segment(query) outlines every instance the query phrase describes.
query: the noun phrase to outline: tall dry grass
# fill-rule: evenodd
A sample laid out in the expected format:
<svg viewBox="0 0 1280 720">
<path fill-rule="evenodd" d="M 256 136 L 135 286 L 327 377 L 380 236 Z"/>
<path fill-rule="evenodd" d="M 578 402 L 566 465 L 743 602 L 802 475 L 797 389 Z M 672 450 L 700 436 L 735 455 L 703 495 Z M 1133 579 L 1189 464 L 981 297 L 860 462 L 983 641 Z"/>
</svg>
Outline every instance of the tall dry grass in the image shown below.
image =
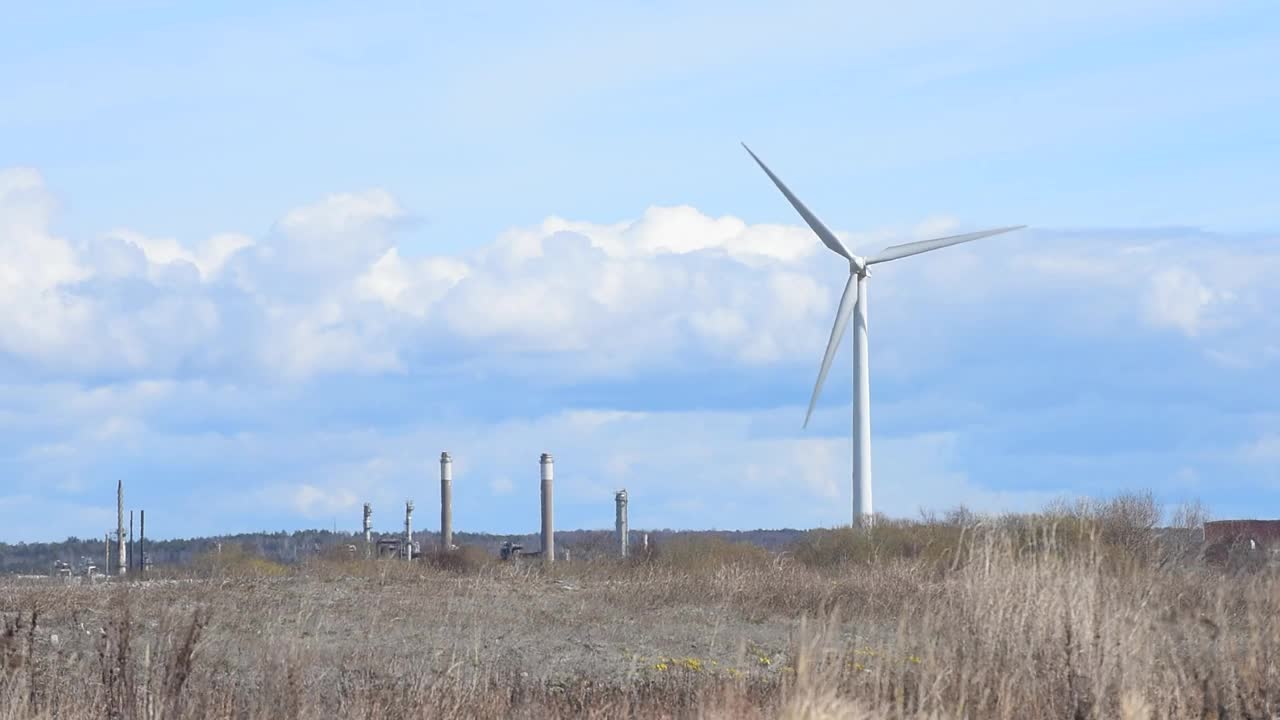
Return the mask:
<svg viewBox="0 0 1280 720">
<path fill-rule="evenodd" d="M 818 533 L 783 555 L 693 540 L 629 562 L 574 563 L 553 568 L 439 557 L 415 566 L 397 562 L 319 561 L 277 578 L 218 566 L 206 578 L 71 589 L 32 584 L 0 587 L 5 623 L 0 639 L 0 718 L 661 717 L 760 718 L 1270 718 L 1280 714 L 1280 582 L 1273 572 L 1227 572 L 1195 562 L 1168 562 L 1142 498 L 1123 498 L 1123 506 L 1059 507 L 1033 517 L 947 519 Z M 609 654 L 643 644 L 663 653 L 626 665 Z M 665 622 L 683 634 L 700 627 L 699 656 L 663 631 Z M 545 671 L 560 662 L 568 674 Z M 611 627 L 636 622 L 611 637 Z M 51 629 L 67 635 L 52 643 Z"/>
</svg>

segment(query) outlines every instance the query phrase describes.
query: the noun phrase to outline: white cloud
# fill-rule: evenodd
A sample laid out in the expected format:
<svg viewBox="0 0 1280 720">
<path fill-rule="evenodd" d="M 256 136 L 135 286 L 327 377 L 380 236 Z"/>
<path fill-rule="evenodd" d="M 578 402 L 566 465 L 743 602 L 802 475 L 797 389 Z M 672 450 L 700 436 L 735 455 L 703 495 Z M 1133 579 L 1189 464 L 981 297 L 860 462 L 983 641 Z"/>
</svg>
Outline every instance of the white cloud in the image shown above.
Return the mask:
<svg viewBox="0 0 1280 720">
<path fill-rule="evenodd" d="M 118 229 L 108 234 L 108 238 L 117 239 L 140 249 L 148 263 L 157 268 L 176 262 L 186 262 L 197 268 L 203 280 L 208 281 L 215 277 L 232 255 L 254 243 L 248 236 L 234 233 L 224 233 L 213 236 L 194 248 L 186 248 L 173 238 L 149 238 L 139 233 L 126 229 Z"/>
<path fill-rule="evenodd" d="M 363 192 L 331 194 L 317 203 L 288 211 L 279 223 L 287 237 L 305 240 L 338 236 L 366 236 L 370 224 L 385 223 L 402 218 L 405 213 L 391 193 L 380 188 Z"/>
<path fill-rule="evenodd" d="M 1170 268 L 1159 272 L 1150 279 L 1143 306 L 1146 319 L 1154 325 L 1172 327 L 1194 337 L 1200 332 L 1208 306 L 1215 301 L 1216 294 L 1206 286 L 1196 274 L 1181 268 Z"/>
<path fill-rule="evenodd" d="M 572 221 L 552 216 L 536 228 L 513 229 L 501 235 L 495 251 L 517 262 L 545 256 L 545 241 L 560 234 L 570 234 L 585 238 L 590 246 L 615 259 L 679 255 L 708 250 L 722 251 L 749 265 L 768 259 L 787 262 L 797 261 L 814 254 L 816 250 L 806 227 L 766 225 L 749 226 L 736 217 L 711 218 L 689 206 L 649 207 L 639 220 L 612 224 Z"/>
<path fill-rule="evenodd" d="M 406 313 L 420 319 L 425 318 L 433 305 L 467 276 L 469 269 L 465 262 L 452 258 L 430 258 L 405 261 L 396 248 L 391 248 L 355 281 L 356 298 L 377 300 L 387 307 Z"/>
<path fill-rule="evenodd" d="M 848 507 L 847 408 L 813 434 L 796 435 L 802 408 L 716 410 L 717 404 L 739 408 L 803 402 L 827 335 L 846 268 L 799 226 L 750 226 L 733 217 L 711 218 L 689 207 L 651 208 L 634 221 L 602 224 L 551 218 L 458 256 L 407 256 L 394 240 L 406 213 L 385 190 L 335 195 L 290 212 L 262 238 L 230 233 L 193 243 L 117 230 L 75 245 L 52 233 L 54 203 L 38 172 L 11 169 L 0 173 L 0 295 L 12 311 L 0 316 L 0 357 L 13 371 L 0 389 L 0 425 L 23 493 L 42 487 L 69 495 L 94 492 L 105 469 L 146 461 L 187 474 L 195 469 L 248 478 L 227 513 L 274 510 L 311 518 L 344 513 L 366 499 L 387 507 L 421 491 L 439 448 L 456 453 L 459 499 L 474 491 L 515 518 L 536 491 L 536 456 L 547 449 L 563 457 L 559 490 L 570 517 L 588 526 L 618 486 L 632 490 L 639 523 L 649 511 L 652 524 L 750 526 L 784 518 L 791 524 L 843 523 Z M 956 351 L 973 354 L 989 342 L 1009 346 L 1003 375 L 1061 373 L 1049 357 L 1019 354 L 1044 338 L 1133 343 L 1171 328 L 1229 373 L 1249 373 L 1277 362 L 1280 249 L 1271 239 L 1210 236 L 1189 231 L 1018 233 L 878 267 L 872 278 L 873 383 L 945 387 Z M 876 506 L 898 515 L 962 502 L 986 509 L 1027 508 L 1058 492 L 1047 480 L 990 487 L 966 471 L 961 431 L 937 433 L 991 414 L 967 395 L 938 412 L 909 390 L 898 408 L 877 405 L 876 474 Z M 537 393 L 619 378 L 642 386 L 645 400 L 575 410 L 577 399 L 527 407 L 517 397 L 476 401 L 484 423 L 466 413 L 491 381 L 514 382 Z M 649 378 L 694 371 L 751 379 L 730 402 L 681 395 Z M 896 235 L 886 228 L 848 237 L 862 250 L 962 228 L 945 218 Z M 773 376 L 801 388 L 796 397 L 762 396 L 754 383 Z M 1052 432 L 1051 413 L 1078 410 L 1040 407 L 1019 416 Z M 192 480 L 192 505 L 209 504 L 211 482 Z M 1195 463 L 1185 458 L 1156 470 L 1164 479 Z M 1272 444 L 1265 437 L 1245 455 L 1267 459 Z M 421 397 L 400 398 L 421 383 L 433 384 Z M 447 405 L 461 417 L 435 417 Z"/>
<path fill-rule="evenodd" d="M 1241 457 L 1249 462 L 1264 463 L 1275 463 L 1280 462 L 1280 433 L 1270 433 L 1263 436 L 1245 446 L 1240 453 Z"/>
<path fill-rule="evenodd" d="M 294 511 L 306 518 L 326 517 L 338 512 L 351 510 L 357 505 L 358 499 L 352 491 L 340 488 L 322 489 L 310 484 L 300 484 L 289 489 L 289 501 Z"/>
<path fill-rule="evenodd" d="M 551 217 L 535 228 L 515 228 L 464 256 L 404 256 L 393 235 L 408 215 L 391 194 L 381 189 L 336 194 L 284 213 L 274 230 L 260 238 L 227 232 L 194 244 L 118 229 L 76 247 L 49 232 L 54 204 L 38 173 L 18 168 L 1 175 L 0 298 L 12 309 L 0 323 L 0 349 L 72 379 L 88 372 L 165 377 L 187 367 L 209 377 L 254 375 L 299 380 L 326 373 L 409 373 L 424 352 L 433 357 L 467 358 L 493 370 L 523 356 L 555 357 L 556 372 L 566 376 L 617 375 L 681 364 L 679 358 L 700 357 L 747 366 L 813 363 L 825 340 L 845 269 L 800 226 L 751 226 L 732 216 L 711 218 L 688 206 L 648 208 L 636 221 L 602 224 Z M 1137 323 L 1176 330 L 1207 343 L 1203 351 L 1234 367 L 1271 361 L 1259 328 L 1276 326 L 1268 310 L 1278 298 L 1267 279 L 1280 269 L 1280 251 L 1264 242 L 1211 246 L 1201 233 L 1121 239 L 1107 233 L 1054 235 L 1023 232 L 879 267 L 873 280 L 872 318 L 878 358 L 893 358 L 884 372 L 916 372 L 945 353 L 944 340 L 976 324 L 983 308 L 1045 306 L 1043 318 L 1081 332 L 1130 332 Z M 928 220 L 900 237 L 885 229 L 844 236 L 866 252 L 897 241 L 960 229 L 953 219 Z"/>
<path fill-rule="evenodd" d="M 91 271 L 84 267 L 69 243 L 53 234 L 49 228 L 53 211 L 53 200 L 45 190 L 41 175 L 31 168 L 0 169 L 0 303 L 5 309 L 0 325 L 0 351 L 23 357 L 36 358 L 78 350 L 78 337 L 90 327 L 91 306 L 81 299 L 60 294 L 59 288 L 88 277 Z"/>
</svg>

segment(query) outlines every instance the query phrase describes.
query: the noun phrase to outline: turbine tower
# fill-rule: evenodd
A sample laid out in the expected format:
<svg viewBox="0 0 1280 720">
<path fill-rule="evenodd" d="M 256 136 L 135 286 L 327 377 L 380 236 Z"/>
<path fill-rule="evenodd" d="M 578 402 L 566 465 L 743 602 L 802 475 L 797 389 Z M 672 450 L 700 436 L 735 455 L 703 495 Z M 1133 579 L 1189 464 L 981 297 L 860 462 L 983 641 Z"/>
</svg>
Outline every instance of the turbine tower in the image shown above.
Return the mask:
<svg viewBox="0 0 1280 720">
<path fill-rule="evenodd" d="M 1002 233 L 1020 229 L 1026 226 L 1013 226 L 891 246 L 870 257 L 856 256 L 827 228 L 743 142 L 746 150 L 825 245 L 849 262 L 849 275 L 838 308 L 834 324 L 804 421 L 806 428 L 822 388 L 834 356 L 851 317 L 854 324 L 853 448 L 853 525 L 869 527 L 874 516 L 872 501 L 870 411 L 866 284 L 870 266 Z"/>
</svg>

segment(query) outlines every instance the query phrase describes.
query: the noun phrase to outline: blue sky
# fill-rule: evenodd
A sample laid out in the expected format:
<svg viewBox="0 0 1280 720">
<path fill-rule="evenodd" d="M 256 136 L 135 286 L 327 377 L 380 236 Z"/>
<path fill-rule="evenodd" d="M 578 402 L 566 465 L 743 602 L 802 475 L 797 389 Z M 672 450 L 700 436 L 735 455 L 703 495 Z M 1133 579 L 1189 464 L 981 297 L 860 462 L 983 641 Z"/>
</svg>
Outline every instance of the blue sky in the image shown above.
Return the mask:
<svg viewBox="0 0 1280 720">
<path fill-rule="evenodd" d="M 405 497 L 417 500 L 420 527 L 434 528 L 438 452 L 454 454 L 457 528 L 523 532 L 537 527 L 537 455 L 557 456 L 559 521 L 565 528 L 610 526 L 613 489 L 628 487 L 635 527 L 726 528 L 835 525 L 849 520 L 849 353 L 843 347 L 813 424 L 799 428 L 846 270 L 807 230 L 737 144 L 744 139 L 859 251 L 958 230 L 1025 222 L 1032 229 L 879 267 L 870 286 L 876 508 L 900 517 L 962 503 L 987 511 L 1030 509 L 1056 497 L 1150 488 L 1168 503 L 1199 497 L 1219 516 L 1276 516 L 1280 509 L 1280 289 L 1280 206 L 1273 181 L 1280 154 L 1280 12 L 1272 2 L 978 3 L 649 4 L 628 8 L 556 3 L 483 11 L 414 4 L 254 3 L 9 3 L 0 14 L 0 477 L 0 541 L 99 535 L 112 523 L 114 480 L 125 478 L 131 507 L 147 507 L 157 536 L 358 524 L 360 502 L 373 501 L 378 528 L 395 529 Z"/>
</svg>

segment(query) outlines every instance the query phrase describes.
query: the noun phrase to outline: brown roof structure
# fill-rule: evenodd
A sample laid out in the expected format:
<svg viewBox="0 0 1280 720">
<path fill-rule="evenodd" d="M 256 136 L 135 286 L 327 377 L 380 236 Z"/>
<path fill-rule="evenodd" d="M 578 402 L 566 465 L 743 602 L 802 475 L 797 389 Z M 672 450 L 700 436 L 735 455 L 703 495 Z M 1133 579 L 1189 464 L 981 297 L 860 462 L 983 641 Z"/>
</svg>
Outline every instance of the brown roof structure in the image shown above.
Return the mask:
<svg viewBox="0 0 1280 720">
<path fill-rule="evenodd" d="M 1280 545 L 1280 520 L 1251 520 L 1229 520 L 1205 522 L 1204 527 L 1204 539 L 1207 544 L 1247 542 L 1252 539 L 1258 546 L 1267 546 Z"/>
</svg>

